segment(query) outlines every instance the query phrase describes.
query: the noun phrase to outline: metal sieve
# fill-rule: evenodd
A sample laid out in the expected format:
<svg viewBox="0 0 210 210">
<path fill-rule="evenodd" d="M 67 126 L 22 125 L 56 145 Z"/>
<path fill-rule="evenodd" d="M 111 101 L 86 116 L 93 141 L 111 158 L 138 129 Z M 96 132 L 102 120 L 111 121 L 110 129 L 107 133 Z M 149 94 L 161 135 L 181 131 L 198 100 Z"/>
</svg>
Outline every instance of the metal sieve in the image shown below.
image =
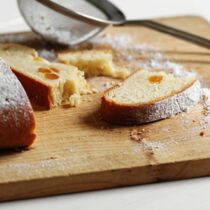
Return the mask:
<svg viewBox="0 0 210 210">
<path fill-rule="evenodd" d="M 75 45 L 84 42 L 93 37 L 105 29 L 108 25 L 115 25 L 119 26 L 128 25 L 139 25 L 153 29 L 160 32 L 165 33 L 207 48 L 210 48 L 210 40 L 169 26 L 164 25 L 152 20 L 126 20 L 125 15 L 117 7 L 107 0 L 17 0 L 20 11 L 25 20 L 32 30 L 40 35 L 48 41 L 66 45 Z"/>
</svg>

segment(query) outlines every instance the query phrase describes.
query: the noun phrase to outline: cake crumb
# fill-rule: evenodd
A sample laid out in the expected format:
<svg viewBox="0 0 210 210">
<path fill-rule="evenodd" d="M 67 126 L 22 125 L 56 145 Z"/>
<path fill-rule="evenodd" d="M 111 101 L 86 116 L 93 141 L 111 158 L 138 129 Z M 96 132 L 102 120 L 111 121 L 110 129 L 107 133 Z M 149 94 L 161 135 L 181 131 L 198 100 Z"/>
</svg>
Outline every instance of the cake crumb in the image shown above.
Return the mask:
<svg viewBox="0 0 210 210">
<path fill-rule="evenodd" d="M 57 157 L 53 156 L 52 156 L 48 158 L 48 160 L 52 160 L 57 159 Z"/>
<path fill-rule="evenodd" d="M 203 137 L 205 133 L 204 131 L 201 131 L 199 135 Z"/>
<path fill-rule="evenodd" d="M 208 116 L 209 115 L 209 111 L 207 107 L 203 107 L 203 109 L 202 113 L 204 116 Z"/>
<path fill-rule="evenodd" d="M 130 131 L 129 136 L 130 134 L 130 139 L 134 141 L 141 142 L 146 139 L 143 137 L 143 135 L 144 129 L 138 130 L 134 129 Z"/>
</svg>

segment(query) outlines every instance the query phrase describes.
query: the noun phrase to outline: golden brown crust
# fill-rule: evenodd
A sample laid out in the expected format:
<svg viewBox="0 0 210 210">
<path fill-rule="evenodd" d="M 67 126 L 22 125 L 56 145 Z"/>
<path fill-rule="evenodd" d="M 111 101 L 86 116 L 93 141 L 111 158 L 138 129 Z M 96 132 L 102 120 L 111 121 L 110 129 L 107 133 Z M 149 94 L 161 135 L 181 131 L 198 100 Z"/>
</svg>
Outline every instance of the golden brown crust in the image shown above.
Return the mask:
<svg viewBox="0 0 210 210">
<path fill-rule="evenodd" d="M 15 74 L 23 86 L 26 91 L 28 96 L 29 96 L 30 100 L 46 108 L 46 109 L 50 109 L 52 106 L 52 102 L 49 96 L 50 96 L 50 87 L 46 86 L 46 85 L 41 83 L 38 81 L 34 80 L 34 79 L 27 76 L 26 76 L 13 68 L 12 69 L 12 70 Z"/>
<path fill-rule="evenodd" d="M 108 122 L 115 124 L 123 125 L 136 124 L 135 120 L 136 116 L 136 112 L 139 111 L 143 114 L 144 110 L 144 106 L 137 107 L 133 106 L 123 106 L 110 101 L 106 100 L 107 99 L 103 96 L 101 100 L 101 114 L 103 119 Z"/>
<path fill-rule="evenodd" d="M 15 125 L 15 122 L 13 118 L 11 117 L 9 120 L 7 125 L 2 126 L 2 124 L 1 123 L 0 138 L 0 147 L 1 151 L 3 149 L 20 148 L 29 147 L 34 141 L 36 137 L 35 130 L 35 118 L 31 107 L 30 106 L 26 107 L 25 108 L 26 111 L 31 113 L 27 120 L 22 115 L 22 119 L 19 119 L 20 125 L 19 123 L 18 129 Z"/>
<path fill-rule="evenodd" d="M 1 93 L 0 104 L 0 149 L 5 149 L 26 147 L 30 146 L 33 142 L 36 136 L 35 131 L 35 118 L 32 107 L 26 94 L 26 93 L 18 80 L 15 76 L 10 69 L 2 59 L 0 59 L 0 71 L 1 75 L 0 86 Z"/>
</svg>

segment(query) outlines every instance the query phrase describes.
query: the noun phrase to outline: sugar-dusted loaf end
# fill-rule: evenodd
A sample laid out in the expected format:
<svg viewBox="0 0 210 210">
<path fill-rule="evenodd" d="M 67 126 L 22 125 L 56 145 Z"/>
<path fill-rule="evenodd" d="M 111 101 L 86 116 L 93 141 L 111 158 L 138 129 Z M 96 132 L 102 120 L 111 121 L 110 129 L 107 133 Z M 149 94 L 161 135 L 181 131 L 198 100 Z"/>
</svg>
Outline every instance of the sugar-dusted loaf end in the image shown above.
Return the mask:
<svg viewBox="0 0 210 210">
<path fill-rule="evenodd" d="M 101 111 L 103 119 L 111 123 L 126 125 L 139 124 L 151 122 L 163 119 L 168 118 L 180 112 L 185 111 L 191 107 L 199 102 L 200 98 L 200 82 L 196 79 L 194 75 L 190 75 L 181 77 L 176 77 L 172 74 L 168 74 L 164 72 L 150 72 L 143 70 L 134 73 L 125 80 L 121 84 L 114 87 L 105 92 L 102 98 Z"/>
<path fill-rule="evenodd" d="M 104 76 L 109 76 L 115 78 L 123 79 L 129 75 L 129 71 L 124 67 L 116 65 L 114 62 L 113 54 L 111 50 L 106 50 L 92 49 L 90 50 L 84 50 L 70 51 L 62 52 L 58 54 L 58 59 L 59 61 L 64 63 L 73 65 L 77 67 L 81 70 L 85 72 L 86 76 L 99 76 L 97 75 Z"/>
<path fill-rule="evenodd" d="M 27 96 L 22 86 L 16 77 L 12 72 L 7 64 L 0 58 L 0 95 L 1 93 L 0 100 L 0 149 L 5 149 L 21 147 L 27 147 L 31 145 L 36 137 L 35 132 L 35 119 L 31 105 Z"/>
<path fill-rule="evenodd" d="M 85 94 L 90 92 L 90 89 L 84 77 L 84 73 L 73 66 L 57 63 L 51 63 L 44 59 L 40 58 L 35 50 L 28 47 L 16 44 L 0 44 L 0 56 L 9 64 L 13 71 L 21 82 L 30 98 L 36 101 L 39 105 L 44 106 L 47 108 L 55 107 L 64 104 L 68 104 L 74 106 L 78 104 L 80 100 L 80 95 Z"/>
</svg>

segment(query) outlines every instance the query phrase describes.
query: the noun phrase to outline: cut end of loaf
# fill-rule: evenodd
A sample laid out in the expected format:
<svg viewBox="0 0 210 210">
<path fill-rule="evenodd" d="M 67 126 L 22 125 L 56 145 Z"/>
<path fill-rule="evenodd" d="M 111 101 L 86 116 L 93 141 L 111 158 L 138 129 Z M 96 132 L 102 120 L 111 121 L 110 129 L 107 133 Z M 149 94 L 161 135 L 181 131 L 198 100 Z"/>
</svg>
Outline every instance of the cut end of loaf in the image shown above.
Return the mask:
<svg viewBox="0 0 210 210">
<path fill-rule="evenodd" d="M 56 69 L 59 71 L 59 85 L 54 85 L 51 94 L 52 101 L 54 101 L 54 106 L 64 105 L 77 106 L 80 102 L 80 96 L 86 94 L 91 93 L 91 90 L 87 82 L 84 77 L 84 72 L 80 71 L 75 67 L 63 64 L 53 63 L 51 63 L 49 68 Z"/>
<path fill-rule="evenodd" d="M 71 106 L 75 106 L 79 103 L 80 99 L 80 95 L 92 92 L 91 91 L 84 77 L 84 73 L 80 71 L 74 66 L 57 63 L 52 63 L 44 59 L 39 57 L 37 53 L 34 49 L 24 46 L 16 44 L 0 44 L 0 55 L 11 67 L 21 82 L 31 99 L 35 100 L 39 105 L 47 107 L 47 108 L 54 107 L 64 104 L 67 104 Z"/>
</svg>

